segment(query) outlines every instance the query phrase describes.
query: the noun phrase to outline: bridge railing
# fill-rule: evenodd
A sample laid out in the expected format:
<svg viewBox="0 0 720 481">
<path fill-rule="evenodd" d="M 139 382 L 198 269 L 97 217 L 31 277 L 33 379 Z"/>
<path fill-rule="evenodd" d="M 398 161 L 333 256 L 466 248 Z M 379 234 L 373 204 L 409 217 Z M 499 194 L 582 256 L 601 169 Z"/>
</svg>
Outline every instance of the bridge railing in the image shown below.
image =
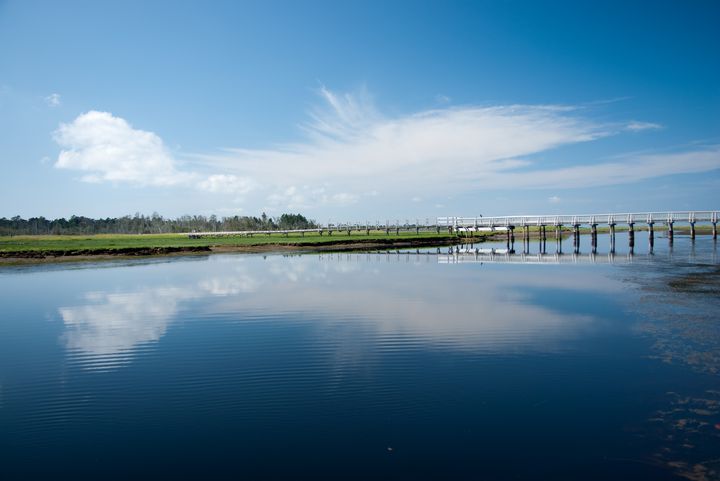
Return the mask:
<svg viewBox="0 0 720 481">
<path fill-rule="evenodd" d="M 691 223 L 702 222 L 717 223 L 720 216 L 720 211 L 674 211 L 670 212 L 611 213 L 601 214 L 562 215 L 536 215 L 477 217 L 438 217 L 436 223 L 438 227 L 450 227 L 457 228 L 480 227 L 486 228 L 499 227 L 507 227 L 551 225 L 581 225 L 653 223 Z"/>
</svg>

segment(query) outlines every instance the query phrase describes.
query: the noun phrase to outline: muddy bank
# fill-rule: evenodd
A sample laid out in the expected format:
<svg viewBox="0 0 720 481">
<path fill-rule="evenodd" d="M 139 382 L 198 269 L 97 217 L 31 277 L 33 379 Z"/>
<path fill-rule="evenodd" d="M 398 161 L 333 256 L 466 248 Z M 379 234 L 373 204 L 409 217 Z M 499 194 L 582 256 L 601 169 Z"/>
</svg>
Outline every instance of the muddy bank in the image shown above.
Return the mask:
<svg viewBox="0 0 720 481">
<path fill-rule="evenodd" d="M 453 237 L 448 238 L 414 239 L 366 239 L 338 240 L 319 243 L 314 242 L 271 243 L 267 244 L 239 245 L 165 247 L 138 247 L 59 250 L 9 251 L 0 252 L 0 264 L 12 264 L 58 262 L 144 257 L 240 252 L 249 253 L 256 253 L 298 251 L 357 251 L 402 248 L 417 248 L 453 245 L 459 242 L 459 238 Z"/>
</svg>

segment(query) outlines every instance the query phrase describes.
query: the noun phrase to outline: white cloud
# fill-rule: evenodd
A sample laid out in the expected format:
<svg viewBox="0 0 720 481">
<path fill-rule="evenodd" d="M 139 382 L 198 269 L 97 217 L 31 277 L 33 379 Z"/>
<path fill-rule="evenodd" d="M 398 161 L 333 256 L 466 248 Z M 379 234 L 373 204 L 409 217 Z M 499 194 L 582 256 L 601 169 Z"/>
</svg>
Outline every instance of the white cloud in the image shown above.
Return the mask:
<svg viewBox="0 0 720 481">
<path fill-rule="evenodd" d="M 310 121 L 301 127 L 306 135 L 303 141 L 264 149 L 227 149 L 218 155 L 193 155 L 196 171 L 184 171 L 156 133 L 136 129 L 123 119 L 106 112 L 91 111 L 79 116 L 71 123 L 61 125 L 54 135 L 62 150 L 55 165 L 59 168 L 79 170 L 85 173 L 81 180 L 96 182 L 107 181 L 149 186 L 181 186 L 219 195 L 231 196 L 240 203 L 250 191 L 257 195 L 256 208 L 264 203 L 268 211 L 349 205 L 362 201 L 380 202 L 378 193 L 398 199 L 412 198 L 420 191 L 425 199 L 459 193 L 510 188 L 538 188 L 561 189 L 630 183 L 666 175 L 703 172 L 720 168 L 720 151 L 717 146 L 670 154 L 628 156 L 591 164 L 580 162 L 564 167 L 542 165 L 545 158 L 555 160 L 548 152 L 559 147 L 586 142 L 621 133 L 661 128 L 658 124 L 635 121 L 618 124 L 601 124 L 581 115 L 586 109 L 555 105 L 520 105 L 444 107 L 393 117 L 381 115 L 366 90 L 355 94 L 337 94 L 323 87 L 319 92 L 324 104 L 310 112 Z"/>
<path fill-rule="evenodd" d="M 560 197 L 556 196 L 552 196 L 548 198 L 548 201 L 551 203 L 558 203 L 561 201 Z"/>
<path fill-rule="evenodd" d="M 411 201 L 415 203 L 423 201 L 422 200 L 422 198 L 418 196 L 415 196 L 411 198 Z"/>
<path fill-rule="evenodd" d="M 340 97 L 323 90 L 323 94 L 331 109 L 323 114 L 313 113 L 314 122 L 304 128 L 311 134 L 307 142 L 285 146 L 272 150 L 235 149 L 224 155 L 203 157 L 206 161 L 220 169 L 255 178 L 275 178 L 277 184 L 294 185 L 297 181 L 317 185 L 324 182 L 342 183 L 343 191 L 364 192 L 368 182 L 393 187 L 385 191 L 416 190 L 420 186 L 446 190 L 453 185 L 494 173 L 527 165 L 528 161 L 518 158 L 570 143 L 588 141 L 608 134 L 596 124 L 573 117 L 569 108 L 553 106 L 521 106 L 453 108 L 429 111 L 394 119 L 381 118 L 373 108 L 364 106 L 351 96 Z"/>
<path fill-rule="evenodd" d="M 171 321 L 178 309 L 180 300 L 190 296 L 185 289 L 168 287 L 127 293 L 105 293 L 99 292 L 87 293 L 85 305 L 59 308 L 59 312 L 67 330 L 64 336 L 64 343 L 67 348 L 98 356 L 113 354 L 131 350 L 138 344 L 157 341 L 164 335 Z"/>
<path fill-rule="evenodd" d="M 55 166 L 59 168 L 79 170 L 88 173 L 81 178 L 87 182 L 99 182 L 104 181 L 129 183 L 143 185 L 171 185 L 189 181 L 190 174 L 179 172 L 176 167 L 176 163 L 159 136 L 152 132 L 135 129 L 126 121 L 107 112 L 90 111 L 79 116 L 70 124 L 61 124 L 58 130 L 54 132 L 54 139 L 62 148 Z"/>
<path fill-rule="evenodd" d="M 252 191 L 255 187 L 255 183 L 252 179 L 241 177 L 235 175 L 215 174 L 202 181 L 198 185 L 199 188 L 206 191 L 216 193 L 227 193 L 243 195 Z"/>
<path fill-rule="evenodd" d="M 655 130 L 662 129 L 662 125 L 655 123 L 635 121 L 631 121 L 625 126 L 626 130 L 635 132 L 639 131 L 650 130 Z"/>
<path fill-rule="evenodd" d="M 321 205 L 340 206 L 357 203 L 361 196 L 345 192 L 328 193 L 326 186 L 318 187 L 313 187 L 306 185 L 301 187 L 293 186 L 289 186 L 282 190 L 275 191 L 268 196 L 267 200 L 273 210 L 278 207 L 285 207 L 293 209 L 304 209 Z"/>
<path fill-rule="evenodd" d="M 60 94 L 56 93 L 54 93 L 44 98 L 45 103 L 50 107 L 57 107 L 61 105 L 61 98 Z"/>
<path fill-rule="evenodd" d="M 630 156 L 616 161 L 590 165 L 585 165 L 547 170 L 536 170 L 508 173 L 498 173 L 488 177 L 488 183 L 499 188 L 578 188 L 625 184 L 668 175 L 706 172 L 720 168 L 720 146 L 711 146 L 704 149 L 687 152 Z"/>
<path fill-rule="evenodd" d="M 626 157 L 622 161 L 548 168 L 531 156 L 567 145 L 591 141 L 629 130 L 634 131 L 661 128 L 658 124 L 634 121 L 618 129 L 617 124 L 600 124 L 579 115 L 579 110 L 571 106 L 547 105 L 513 105 L 486 107 L 465 106 L 434 109 L 397 117 L 385 117 L 374 107 L 366 93 L 338 95 L 324 88 L 320 92 L 327 109 L 314 109 L 310 123 L 303 127 L 309 135 L 304 142 L 282 145 L 272 149 L 231 149 L 220 155 L 199 156 L 203 160 L 217 169 L 256 179 L 273 179 L 275 190 L 281 191 L 299 182 L 310 186 L 331 185 L 343 192 L 363 194 L 369 185 L 382 192 L 411 196 L 420 189 L 428 196 L 475 190 L 513 187 L 516 178 L 523 187 L 561 189 L 632 182 L 672 174 L 708 171 L 717 168 L 716 153 L 698 150 L 684 153 L 682 163 L 674 156 Z M 304 196 L 302 206 L 316 205 Z M 283 196 L 273 194 L 275 204 Z"/>
</svg>

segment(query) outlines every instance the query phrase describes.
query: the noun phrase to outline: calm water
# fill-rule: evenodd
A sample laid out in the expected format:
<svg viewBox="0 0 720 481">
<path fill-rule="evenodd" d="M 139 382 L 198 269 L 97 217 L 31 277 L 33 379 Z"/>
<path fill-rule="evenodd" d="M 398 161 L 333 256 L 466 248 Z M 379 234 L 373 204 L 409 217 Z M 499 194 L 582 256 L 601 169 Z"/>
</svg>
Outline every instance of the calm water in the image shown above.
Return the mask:
<svg viewBox="0 0 720 481">
<path fill-rule="evenodd" d="M 159 260 L 0 269 L 0 462 L 2 478 L 128 479 L 170 477 L 177 479 L 674 479 L 699 474 L 717 480 L 720 435 L 720 286 L 716 246 L 709 238 L 677 237 L 671 254 L 664 238 L 656 238 L 654 255 L 647 255 L 647 236 L 639 232 L 634 257 L 627 258 L 627 240 L 619 234 L 614 264 L 439 263 L 440 256 L 425 254 L 220 255 Z M 601 236 L 598 251 L 607 253 L 608 237 Z M 555 242 L 549 238 L 545 250 L 555 253 Z M 590 250 L 584 237 L 581 252 Z"/>
</svg>

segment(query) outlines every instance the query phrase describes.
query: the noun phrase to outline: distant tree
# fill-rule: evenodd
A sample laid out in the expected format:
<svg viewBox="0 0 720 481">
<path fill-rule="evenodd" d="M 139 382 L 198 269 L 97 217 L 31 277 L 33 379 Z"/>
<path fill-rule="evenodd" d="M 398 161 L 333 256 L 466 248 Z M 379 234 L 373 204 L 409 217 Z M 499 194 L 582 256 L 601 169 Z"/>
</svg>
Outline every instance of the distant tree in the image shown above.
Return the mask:
<svg viewBox="0 0 720 481">
<path fill-rule="evenodd" d="M 43 217 L 34 217 L 26 220 L 18 216 L 7 218 L 0 218 L 0 235 L 73 234 L 118 233 L 165 233 L 199 231 L 229 231 L 315 228 L 318 224 L 300 214 L 283 214 L 276 218 L 269 217 L 264 211 L 260 217 L 248 216 L 236 216 L 219 218 L 213 214 L 209 217 L 184 215 L 174 219 L 166 219 L 155 212 L 148 217 L 137 212 L 133 217 L 128 215 L 117 218 L 94 219 L 86 217 L 73 215 L 69 219 L 61 218 L 50 220 Z"/>
</svg>

